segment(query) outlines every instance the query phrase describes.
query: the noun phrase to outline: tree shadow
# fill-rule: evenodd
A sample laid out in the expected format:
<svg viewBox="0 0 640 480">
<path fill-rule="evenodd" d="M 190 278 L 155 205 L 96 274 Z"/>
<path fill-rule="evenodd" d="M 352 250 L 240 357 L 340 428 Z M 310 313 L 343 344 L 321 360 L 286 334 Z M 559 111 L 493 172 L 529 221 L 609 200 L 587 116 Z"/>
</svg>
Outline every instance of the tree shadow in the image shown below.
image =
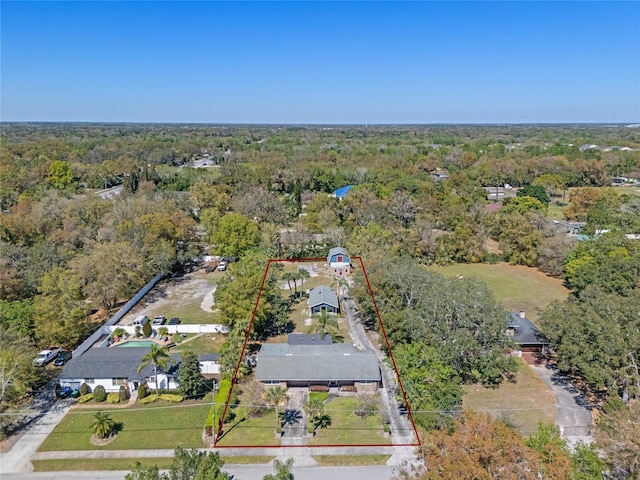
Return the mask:
<svg viewBox="0 0 640 480">
<path fill-rule="evenodd" d="M 282 420 L 282 426 L 292 425 L 301 423 L 302 419 L 303 419 L 303 415 L 301 411 L 297 409 L 287 409 L 281 414 Z"/>
</svg>

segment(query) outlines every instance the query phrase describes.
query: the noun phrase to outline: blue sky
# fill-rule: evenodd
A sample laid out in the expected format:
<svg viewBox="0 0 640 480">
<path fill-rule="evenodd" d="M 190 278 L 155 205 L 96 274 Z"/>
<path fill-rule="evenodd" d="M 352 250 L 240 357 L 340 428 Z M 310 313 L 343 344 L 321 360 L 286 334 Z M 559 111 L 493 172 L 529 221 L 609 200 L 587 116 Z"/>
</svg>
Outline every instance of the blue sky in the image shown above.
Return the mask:
<svg viewBox="0 0 640 480">
<path fill-rule="evenodd" d="M 640 122 L 640 2 L 189 2 L 18 2 L 1 1 L 1 121 L 86 121 L 255 123 L 469 123 Z"/>
</svg>

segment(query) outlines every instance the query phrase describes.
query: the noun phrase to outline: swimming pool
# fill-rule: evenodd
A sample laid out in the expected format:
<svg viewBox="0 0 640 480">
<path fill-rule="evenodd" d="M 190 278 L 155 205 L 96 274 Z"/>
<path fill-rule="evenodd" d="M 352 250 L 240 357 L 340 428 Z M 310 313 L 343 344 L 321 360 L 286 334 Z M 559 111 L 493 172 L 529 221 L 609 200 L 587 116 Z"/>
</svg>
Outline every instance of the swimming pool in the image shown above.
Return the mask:
<svg viewBox="0 0 640 480">
<path fill-rule="evenodd" d="M 151 347 L 149 346 L 156 344 L 157 346 L 157 343 L 153 341 L 141 341 L 131 340 L 115 346 L 120 347 Z"/>
</svg>

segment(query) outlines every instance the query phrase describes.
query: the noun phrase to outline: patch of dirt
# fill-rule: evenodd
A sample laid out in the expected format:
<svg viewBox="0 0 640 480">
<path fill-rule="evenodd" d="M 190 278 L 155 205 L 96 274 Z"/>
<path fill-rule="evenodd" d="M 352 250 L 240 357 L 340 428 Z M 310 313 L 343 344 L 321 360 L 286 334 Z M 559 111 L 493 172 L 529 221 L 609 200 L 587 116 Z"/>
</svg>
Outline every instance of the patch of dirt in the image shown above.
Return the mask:
<svg viewBox="0 0 640 480">
<path fill-rule="evenodd" d="M 11 435 L 4 439 L 0 441 L 0 453 L 5 453 L 11 450 L 14 444 L 21 438 L 23 434 L 13 434 L 15 435 Z"/>
<path fill-rule="evenodd" d="M 98 437 L 97 435 L 93 435 L 91 438 L 91 443 L 96 446 L 103 446 L 107 445 L 113 441 L 114 441 L 117 435 L 117 434 L 113 433 L 112 434 L 105 438 Z"/>
<path fill-rule="evenodd" d="M 217 289 L 217 285 L 214 288 L 205 295 L 200 305 L 201 309 L 207 312 L 213 312 L 213 308 L 212 308 L 215 304 L 215 293 Z"/>
</svg>

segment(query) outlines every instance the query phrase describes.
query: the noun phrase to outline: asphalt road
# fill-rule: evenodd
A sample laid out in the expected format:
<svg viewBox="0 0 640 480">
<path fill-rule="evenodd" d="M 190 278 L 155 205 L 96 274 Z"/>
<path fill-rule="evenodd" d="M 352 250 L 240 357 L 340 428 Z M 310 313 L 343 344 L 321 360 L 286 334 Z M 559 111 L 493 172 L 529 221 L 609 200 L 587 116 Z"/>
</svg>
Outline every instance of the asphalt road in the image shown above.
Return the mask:
<svg viewBox="0 0 640 480">
<path fill-rule="evenodd" d="M 393 467 L 383 466 L 335 467 L 298 467 L 294 465 L 293 472 L 295 480 L 324 480 L 328 479 L 341 480 L 391 480 L 396 472 Z M 123 480 L 128 471 L 93 471 L 89 472 L 45 472 L 11 473 L 2 475 L 2 480 L 56 480 L 60 479 L 77 480 L 85 479 L 90 480 Z M 261 480 L 267 473 L 273 473 L 273 469 L 267 465 L 232 465 L 225 467 L 225 470 L 234 475 L 234 480 Z"/>
</svg>

